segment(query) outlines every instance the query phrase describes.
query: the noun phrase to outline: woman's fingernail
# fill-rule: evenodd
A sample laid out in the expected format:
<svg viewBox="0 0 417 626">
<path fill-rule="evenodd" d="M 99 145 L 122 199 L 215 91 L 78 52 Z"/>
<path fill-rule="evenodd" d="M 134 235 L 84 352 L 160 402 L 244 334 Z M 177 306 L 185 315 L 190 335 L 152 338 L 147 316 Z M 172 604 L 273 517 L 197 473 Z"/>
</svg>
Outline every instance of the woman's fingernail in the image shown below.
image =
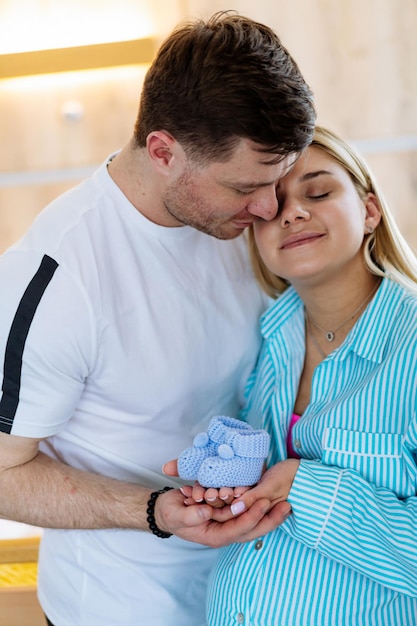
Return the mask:
<svg viewBox="0 0 417 626">
<path fill-rule="evenodd" d="M 181 487 L 179 488 L 182 494 L 187 497 L 187 495 L 184 490 L 183 487 Z"/>
<path fill-rule="evenodd" d="M 209 502 L 214 502 L 216 501 L 216 497 L 211 497 L 213 498 L 206 498 L 206 501 Z"/>
<path fill-rule="evenodd" d="M 246 507 L 244 501 L 240 501 L 233 503 L 231 506 L 231 511 L 233 515 L 237 515 L 245 511 L 246 509 Z"/>
</svg>

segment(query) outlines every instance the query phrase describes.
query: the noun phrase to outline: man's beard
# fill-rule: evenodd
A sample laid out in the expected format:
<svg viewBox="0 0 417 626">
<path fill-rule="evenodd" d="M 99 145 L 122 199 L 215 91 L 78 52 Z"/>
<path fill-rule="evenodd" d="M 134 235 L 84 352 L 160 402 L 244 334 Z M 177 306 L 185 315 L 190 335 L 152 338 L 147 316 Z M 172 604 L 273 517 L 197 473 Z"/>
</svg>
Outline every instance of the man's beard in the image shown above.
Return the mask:
<svg viewBox="0 0 417 626">
<path fill-rule="evenodd" d="M 192 172 L 186 171 L 181 175 L 177 181 L 168 188 L 162 199 L 166 211 L 180 223 L 191 227 L 213 237 L 224 240 L 236 238 L 241 232 L 233 228 L 227 220 L 222 221 L 213 214 L 211 205 L 205 202 L 199 191 L 197 185 L 192 181 Z"/>
</svg>

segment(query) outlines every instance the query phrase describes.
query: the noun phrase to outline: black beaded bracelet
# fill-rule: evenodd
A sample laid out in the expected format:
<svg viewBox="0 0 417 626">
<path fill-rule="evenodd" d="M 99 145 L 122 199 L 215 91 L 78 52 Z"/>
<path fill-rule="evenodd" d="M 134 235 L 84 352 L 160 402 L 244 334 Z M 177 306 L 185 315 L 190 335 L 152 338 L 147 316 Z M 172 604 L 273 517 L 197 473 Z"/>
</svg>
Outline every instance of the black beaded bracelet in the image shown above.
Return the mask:
<svg viewBox="0 0 417 626">
<path fill-rule="evenodd" d="M 160 538 L 168 538 L 172 536 L 172 533 L 165 532 L 159 529 L 156 524 L 154 515 L 155 505 L 158 496 L 174 488 L 168 486 L 156 491 L 152 492 L 148 501 L 147 506 L 147 520 L 149 528 L 153 534 Z"/>
</svg>

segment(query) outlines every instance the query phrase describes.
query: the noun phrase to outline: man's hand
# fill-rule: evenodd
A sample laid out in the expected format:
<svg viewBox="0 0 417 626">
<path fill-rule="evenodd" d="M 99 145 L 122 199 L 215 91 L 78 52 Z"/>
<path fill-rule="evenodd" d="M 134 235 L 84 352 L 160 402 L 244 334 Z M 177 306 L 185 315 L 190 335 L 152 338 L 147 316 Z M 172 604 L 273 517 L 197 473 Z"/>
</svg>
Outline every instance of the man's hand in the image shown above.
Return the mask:
<svg viewBox="0 0 417 626">
<path fill-rule="evenodd" d="M 158 527 L 163 531 L 170 532 L 183 539 L 215 548 L 238 542 L 247 542 L 274 530 L 285 521 L 292 510 L 285 500 L 272 505 L 268 498 L 256 498 L 246 511 L 237 516 L 231 515 L 229 506 L 222 509 L 215 509 L 207 504 L 195 504 L 190 506 L 184 505 L 184 497 L 179 490 L 171 490 L 159 496 L 156 502 L 155 511 L 155 520 Z"/>
<path fill-rule="evenodd" d="M 199 504 L 185 504 L 191 500 L 184 501 L 182 494 L 175 491 L 176 505 L 169 508 L 165 505 L 158 510 L 161 529 L 169 531 L 185 539 L 213 547 L 220 547 L 232 543 L 249 541 L 274 530 L 285 521 L 291 512 L 291 507 L 286 500 L 300 462 L 294 459 L 288 459 L 277 464 L 265 473 L 258 484 L 233 502 L 232 507 L 216 508 L 205 503 Z M 163 471 L 166 475 L 177 476 L 177 462 L 173 460 L 164 465 Z M 173 491 L 158 498 L 158 503 L 163 498 L 167 501 L 169 496 L 174 497 Z M 185 487 L 184 492 L 188 495 L 190 489 L 197 488 Z"/>
</svg>

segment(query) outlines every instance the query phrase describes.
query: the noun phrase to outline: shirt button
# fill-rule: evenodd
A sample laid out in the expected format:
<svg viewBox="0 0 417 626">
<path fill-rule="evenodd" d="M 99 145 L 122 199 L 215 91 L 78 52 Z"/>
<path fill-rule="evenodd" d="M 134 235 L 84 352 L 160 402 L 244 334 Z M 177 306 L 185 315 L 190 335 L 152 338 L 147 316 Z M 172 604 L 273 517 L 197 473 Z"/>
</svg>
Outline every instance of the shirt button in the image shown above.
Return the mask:
<svg viewBox="0 0 417 626">
<path fill-rule="evenodd" d="M 260 550 L 263 546 L 263 541 L 260 539 L 256 541 L 255 546 L 254 545 L 255 550 Z"/>
<path fill-rule="evenodd" d="M 301 441 L 299 439 L 295 439 L 294 442 L 294 447 L 299 448 L 297 449 L 301 448 Z"/>
<path fill-rule="evenodd" d="M 237 616 L 237 620 L 238 624 L 243 624 L 244 622 L 244 614 L 240 612 Z"/>
</svg>

